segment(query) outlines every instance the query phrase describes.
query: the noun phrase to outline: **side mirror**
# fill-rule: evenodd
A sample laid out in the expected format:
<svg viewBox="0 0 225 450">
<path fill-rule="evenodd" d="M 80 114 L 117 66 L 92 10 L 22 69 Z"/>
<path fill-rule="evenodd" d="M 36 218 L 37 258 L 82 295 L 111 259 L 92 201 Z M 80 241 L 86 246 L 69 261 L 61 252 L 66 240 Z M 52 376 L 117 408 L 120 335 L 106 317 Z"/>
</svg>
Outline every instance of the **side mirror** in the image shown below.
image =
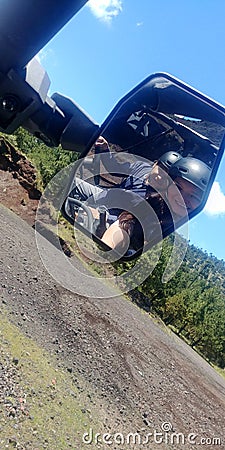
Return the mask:
<svg viewBox="0 0 225 450">
<path fill-rule="evenodd" d="M 209 98 L 168 74 L 159 73 L 150 76 L 120 100 L 99 129 L 93 136 L 85 150 L 79 163 L 74 170 L 67 190 L 68 194 L 62 208 L 63 215 L 73 224 L 101 246 L 106 252 L 112 249 L 119 255 L 119 259 L 128 260 L 135 257 L 158 242 L 200 212 L 204 207 L 217 172 L 224 151 L 225 108 Z"/>
</svg>

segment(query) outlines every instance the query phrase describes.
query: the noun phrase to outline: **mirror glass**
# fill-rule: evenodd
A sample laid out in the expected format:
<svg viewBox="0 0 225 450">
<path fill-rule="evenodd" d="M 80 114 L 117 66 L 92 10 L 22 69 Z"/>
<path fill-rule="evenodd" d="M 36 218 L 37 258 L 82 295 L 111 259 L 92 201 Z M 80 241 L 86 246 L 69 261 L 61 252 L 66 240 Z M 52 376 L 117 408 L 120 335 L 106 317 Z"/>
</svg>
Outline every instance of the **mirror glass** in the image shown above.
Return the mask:
<svg viewBox="0 0 225 450">
<path fill-rule="evenodd" d="M 69 194 L 64 205 L 64 216 L 100 244 L 104 250 L 114 249 L 123 259 L 130 259 L 158 242 L 201 211 L 205 204 L 222 156 L 225 125 L 225 111 L 223 107 L 181 82 L 166 74 L 157 74 L 150 77 L 134 89 L 119 102 L 101 127 L 99 136 L 94 137 L 73 174 L 72 180 L 68 189 Z"/>
</svg>

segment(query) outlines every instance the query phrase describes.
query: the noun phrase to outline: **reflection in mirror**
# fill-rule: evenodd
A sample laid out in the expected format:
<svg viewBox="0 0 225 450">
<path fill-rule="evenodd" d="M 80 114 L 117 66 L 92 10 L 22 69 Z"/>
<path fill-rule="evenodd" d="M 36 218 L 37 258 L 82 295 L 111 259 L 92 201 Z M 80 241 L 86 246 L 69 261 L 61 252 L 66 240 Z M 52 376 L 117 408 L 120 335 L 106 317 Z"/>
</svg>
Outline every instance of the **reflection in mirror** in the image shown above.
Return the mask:
<svg viewBox="0 0 225 450">
<path fill-rule="evenodd" d="M 78 227 L 86 230 L 101 240 L 105 249 L 113 248 L 122 256 L 128 257 L 139 254 L 144 247 L 148 248 L 169 234 L 200 211 L 204 205 L 217 170 L 222 153 L 222 145 L 225 123 L 224 108 L 166 74 L 151 77 L 120 101 L 101 128 L 101 134 L 92 145 L 76 171 L 65 206 L 65 212 Z"/>
</svg>

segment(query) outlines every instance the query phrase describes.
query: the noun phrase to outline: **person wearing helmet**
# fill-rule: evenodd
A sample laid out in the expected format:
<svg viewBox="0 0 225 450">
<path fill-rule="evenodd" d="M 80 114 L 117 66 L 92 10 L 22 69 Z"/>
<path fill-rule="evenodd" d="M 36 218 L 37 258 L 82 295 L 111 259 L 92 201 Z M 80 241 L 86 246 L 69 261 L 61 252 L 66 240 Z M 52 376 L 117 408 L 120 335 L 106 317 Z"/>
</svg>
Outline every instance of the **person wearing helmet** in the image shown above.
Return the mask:
<svg viewBox="0 0 225 450">
<path fill-rule="evenodd" d="M 167 189 L 169 183 L 169 179 L 167 175 L 166 175 L 173 164 L 183 157 L 179 154 L 179 153 L 171 151 L 169 151 L 159 157 L 159 158 L 153 165 L 151 171 L 147 177 L 146 178 L 146 183 L 150 185 L 151 187 L 157 191 L 161 192 Z"/>
<path fill-rule="evenodd" d="M 123 163 L 119 162 L 116 157 L 116 154 L 111 152 L 107 141 L 101 136 L 100 136 L 96 142 L 95 146 L 101 153 L 101 157 L 103 165 L 109 173 L 119 173 L 123 172 L 128 174 L 118 187 L 135 192 L 143 197 L 149 191 L 150 187 L 160 192 L 168 188 L 168 177 L 165 175 L 168 173 L 169 169 L 175 162 L 182 157 L 179 153 L 171 151 L 167 152 L 159 157 L 159 159 L 153 162 L 141 159 L 131 163 L 127 161 Z"/>
<path fill-rule="evenodd" d="M 151 219 L 147 216 L 142 218 L 149 224 L 149 238 L 155 237 L 159 230 L 159 223 L 162 232 L 162 236 L 166 235 L 169 226 L 176 230 L 176 224 L 180 219 L 184 218 L 188 219 L 189 213 L 199 207 L 202 201 L 203 195 L 209 180 L 211 171 L 209 167 L 202 161 L 192 157 L 180 157 L 179 154 L 175 161 L 167 165 L 168 175 L 166 178 L 164 170 L 164 177 L 168 183 L 166 191 L 151 189 L 145 199 L 151 205 L 157 216 L 157 220 Z M 102 240 L 112 248 L 127 244 L 128 240 L 128 235 L 133 238 L 137 235 L 138 248 L 142 247 L 144 243 L 143 231 L 141 227 L 128 211 L 126 216 L 123 212 L 123 220 L 127 225 L 127 229 L 120 223 L 120 219 L 111 226 L 102 237 Z"/>
<path fill-rule="evenodd" d="M 201 203 L 205 189 L 207 187 L 211 172 L 211 170 L 205 163 L 198 159 L 191 157 L 184 157 L 176 161 L 169 170 L 169 175 L 173 181 L 168 187 L 167 194 L 167 198 L 170 206 L 175 214 L 182 217 L 186 213 L 185 210 L 189 213 L 199 207 Z M 180 199 L 180 193 L 184 201 L 184 204 Z"/>
<path fill-rule="evenodd" d="M 75 194 L 79 193 L 79 197 L 83 201 L 87 202 L 95 220 L 99 220 L 98 209 L 99 205 L 104 205 L 107 209 L 107 228 L 105 232 L 98 235 L 106 245 L 112 248 L 123 249 L 127 246 L 128 237 L 132 240 L 134 247 L 140 248 L 143 241 L 142 231 L 137 219 L 129 212 L 138 210 L 137 218 L 141 215 L 140 220 L 146 215 L 146 200 L 152 207 L 161 222 L 162 199 L 161 195 L 165 196 L 171 179 L 168 175 L 168 171 L 173 164 L 181 158 L 180 154 L 171 151 L 164 154 L 158 160 L 153 163 L 145 160 L 139 160 L 132 162 L 125 161 L 124 163 L 118 162 L 114 153 L 111 153 L 108 143 L 101 135 L 95 143 L 97 148 L 101 153 L 102 163 L 107 171 L 113 173 L 127 173 L 126 179 L 117 187 L 121 188 L 121 194 L 117 208 L 110 206 L 114 203 L 115 191 L 117 196 L 119 192 L 109 188 L 105 188 L 88 183 L 81 179 L 75 179 Z M 127 196 L 126 211 L 124 209 L 124 203 L 120 203 L 122 199 L 122 192 L 130 191 L 134 196 Z M 150 235 L 153 233 L 154 225 L 151 217 L 151 226 L 146 226 L 149 230 Z M 165 223 L 165 212 L 163 215 L 163 226 Z M 149 217 L 146 218 L 149 225 Z M 74 219 L 78 221 L 79 217 Z"/>
<path fill-rule="evenodd" d="M 107 172 L 113 174 L 126 174 L 121 183 L 116 185 L 117 188 L 120 188 L 126 191 L 130 191 L 145 199 L 151 194 L 152 190 L 155 190 L 160 193 L 164 192 L 167 190 L 169 178 L 167 174 L 169 169 L 173 163 L 181 157 L 178 153 L 172 152 L 167 152 L 154 162 L 141 159 L 133 162 L 129 161 L 122 162 L 117 160 L 117 155 L 115 153 L 111 152 L 107 141 L 101 136 L 96 141 L 95 145 L 99 152 L 101 152 L 101 160 Z M 78 195 L 82 202 L 88 199 L 93 199 L 93 203 L 103 201 L 108 194 L 110 188 L 101 187 L 97 185 L 94 185 L 82 179 L 76 178 L 70 194 L 71 197 Z"/>
</svg>

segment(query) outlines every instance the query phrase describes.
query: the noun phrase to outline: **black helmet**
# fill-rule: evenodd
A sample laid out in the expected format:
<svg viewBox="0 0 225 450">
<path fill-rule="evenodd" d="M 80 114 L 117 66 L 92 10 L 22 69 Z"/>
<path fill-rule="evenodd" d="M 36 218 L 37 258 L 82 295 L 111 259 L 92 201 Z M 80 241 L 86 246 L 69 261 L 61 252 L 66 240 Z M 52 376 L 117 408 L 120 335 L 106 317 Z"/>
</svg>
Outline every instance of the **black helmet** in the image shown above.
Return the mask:
<svg viewBox="0 0 225 450">
<path fill-rule="evenodd" d="M 183 157 L 179 154 L 179 153 L 171 151 L 169 151 L 159 157 L 158 162 L 162 164 L 165 168 L 168 171 L 173 164 L 177 161 Z"/>
<path fill-rule="evenodd" d="M 185 157 L 180 159 L 171 166 L 169 173 L 172 179 L 180 177 L 188 181 L 203 191 L 204 191 L 207 186 L 211 173 L 211 169 L 202 161 L 198 159 L 191 157 Z"/>
</svg>

